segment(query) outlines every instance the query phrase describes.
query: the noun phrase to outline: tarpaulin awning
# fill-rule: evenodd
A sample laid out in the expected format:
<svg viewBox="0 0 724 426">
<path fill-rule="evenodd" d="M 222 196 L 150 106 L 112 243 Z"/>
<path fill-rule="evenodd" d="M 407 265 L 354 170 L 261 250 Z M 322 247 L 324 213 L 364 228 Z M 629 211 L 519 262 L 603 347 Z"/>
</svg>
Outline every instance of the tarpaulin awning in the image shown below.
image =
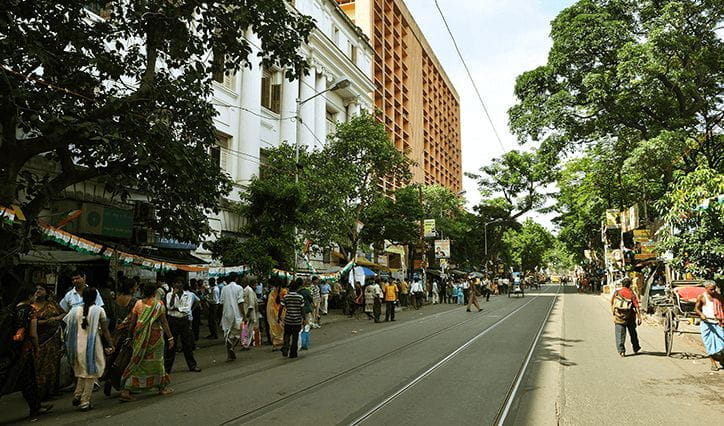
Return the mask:
<svg viewBox="0 0 724 426">
<path fill-rule="evenodd" d="M 363 257 L 358 257 L 356 261 L 357 265 L 375 269 L 380 270 L 385 270 L 389 271 L 389 268 L 385 266 L 381 265 L 375 263 L 370 261 Z"/>
<path fill-rule="evenodd" d="M 53 264 L 79 264 L 103 260 L 102 256 L 85 254 L 73 251 L 63 250 L 31 250 L 29 253 L 20 255 L 20 264 L 44 264 L 48 265 Z"/>
</svg>

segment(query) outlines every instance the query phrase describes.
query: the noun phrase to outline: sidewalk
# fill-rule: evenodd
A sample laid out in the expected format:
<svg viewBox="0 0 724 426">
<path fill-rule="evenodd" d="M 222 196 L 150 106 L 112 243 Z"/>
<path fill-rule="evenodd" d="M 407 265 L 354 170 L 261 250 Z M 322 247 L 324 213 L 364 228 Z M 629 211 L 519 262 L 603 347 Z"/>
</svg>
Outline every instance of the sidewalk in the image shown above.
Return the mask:
<svg viewBox="0 0 724 426">
<path fill-rule="evenodd" d="M 703 357 L 703 349 L 684 336 L 675 336 L 672 357 L 665 357 L 663 329 L 653 322 L 648 322 L 638 328 L 642 351 L 638 356 L 628 355 L 622 359 L 616 352 L 613 327 L 608 301 L 597 295 L 575 294 L 575 288 L 567 287 L 554 308 L 518 395 L 520 399 L 516 416 L 508 418 L 510 424 L 558 425 L 643 424 L 716 425 L 724 418 L 724 371 L 709 372 L 709 361 Z M 631 354 L 632 350 L 628 341 L 627 352 Z"/>
</svg>

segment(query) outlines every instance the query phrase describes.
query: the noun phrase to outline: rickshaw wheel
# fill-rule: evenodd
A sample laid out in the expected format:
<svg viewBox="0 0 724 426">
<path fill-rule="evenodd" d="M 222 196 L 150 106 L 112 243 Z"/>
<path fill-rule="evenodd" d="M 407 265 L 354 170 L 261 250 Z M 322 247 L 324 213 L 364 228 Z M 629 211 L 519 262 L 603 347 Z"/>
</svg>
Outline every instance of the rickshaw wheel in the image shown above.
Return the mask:
<svg viewBox="0 0 724 426">
<path fill-rule="evenodd" d="M 666 311 L 664 332 L 665 344 L 665 349 L 667 357 L 671 355 L 673 345 L 674 331 L 676 327 L 675 323 L 676 319 L 674 317 L 673 311 L 670 309 Z"/>
</svg>

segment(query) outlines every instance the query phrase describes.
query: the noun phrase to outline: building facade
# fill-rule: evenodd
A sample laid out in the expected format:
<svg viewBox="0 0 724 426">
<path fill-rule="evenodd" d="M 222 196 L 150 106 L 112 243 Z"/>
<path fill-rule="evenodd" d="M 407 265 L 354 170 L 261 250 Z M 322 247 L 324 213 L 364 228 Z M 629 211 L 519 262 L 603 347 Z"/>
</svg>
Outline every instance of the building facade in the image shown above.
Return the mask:
<svg viewBox="0 0 724 426">
<path fill-rule="evenodd" d="M 440 184 L 457 193 L 462 190 L 460 111 L 459 96 L 427 41 L 412 17 L 403 0 L 337 0 L 344 11 L 370 38 L 375 51 L 373 74 L 376 88 L 374 93 L 375 107 L 382 111 L 388 133 L 398 149 L 406 153 L 417 165 L 413 169 L 413 183 Z M 396 182 L 387 182 L 389 186 L 396 187 Z"/>
<path fill-rule="evenodd" d="M 343 122 L 365 110 L 372 111 L 374 86 L 372 75 L 374 52 L 368 38 L 341 9 L 335 0 L 294 0 L 287 5 L 297 13 L 312 16 L 316 22 L 316 27 L 310 35 L 308 44 L 300 47 L 311 65 L 309 74 L 291 82 L 285 78 L 283 69 L 266 69 L 255 63 L 251 69 L 245 68 L 233 75 L 215 75 L 213 101 L 219 113 L 215 120 L 219 148 L 214 152 L 223 168 L 235 182 L 235 189 L 230 198 L 234 201 L 239 201 L 239 192 L 254 176 L 258 176 L 261 164 L 265 162 L 264 149 L 278 146 L 283 143 L 295 144 L 298 138 L 300 145 L 320 149 L 338 122 Z M 242 218 L 223 210 L 219 215 L 210 218 L 212 228 L 219 233 L 238 231 Z M 297 100 L 303 101 L 345 79 L 351 83 L 346 88 L 328 92 L 303 104 L 299 110 L 300 120 L 296 119 Z M 252 50 L 250 57 L 255 57 L 261 43 L 252 31 L 244 35 L 251 44 Z M 196 254 L 208 259 L 210 254 L 202 247 Z"/>
</svg>

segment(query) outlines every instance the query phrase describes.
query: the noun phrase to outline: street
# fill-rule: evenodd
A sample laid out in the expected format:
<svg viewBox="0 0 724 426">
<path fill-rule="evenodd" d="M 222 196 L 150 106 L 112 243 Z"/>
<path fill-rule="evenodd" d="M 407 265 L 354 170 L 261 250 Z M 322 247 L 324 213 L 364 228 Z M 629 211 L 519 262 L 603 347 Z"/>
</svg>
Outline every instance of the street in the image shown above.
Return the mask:
<svg viewBox="0 0 724 426">
<path fill-rule="evenodd" d="M 223 348 L 217 345 L 198 351 L 202 374 L 187 373 L 181 361 L 172 377 L 175 394 L 167 397 L 147 396 L 127 405 L 94 393 L 94 410 L 83 414 L 71 407 L 69 395 L 57 400 L 53 413 L 40 419 L 41 423 L 58 425 L 85 422 L 99 424 L 387 424 L 548 424 L 602 424 L 622 403 L 630 421 L 621 420 L 620 424 L 651 424 L 651 418 L 659 424 L 694 424 L 693 413 L 697 412 L 697 424 L 716 424 L 722 415 L 724 384 L 720 374 L 709 375 L 703 361 L 666 358 L 656 352 L 661 330 L 644 326 L 641 331 L 644 354 L 620 360 L 613 347 L 612 329 L 602 297 L 576 294 L 574 288 L 548 285 L 521 298 L 494 296 L 481 313 L 467 312 L 462 305 L 437 305 L 398 313 L 398 322 L 376 326 L 365 320 L 340 320 L 312 332 L 312 349 L 303 352 L 297 360 L 286 360 L 264 348 L 241 353 L 235 364 L 223 364 Z M 19 394 L 0 399 L 0 422 L 22 421 L 26 413 Z M 681 338 L 677 350 L 696 352 Z"/>
</svg>

